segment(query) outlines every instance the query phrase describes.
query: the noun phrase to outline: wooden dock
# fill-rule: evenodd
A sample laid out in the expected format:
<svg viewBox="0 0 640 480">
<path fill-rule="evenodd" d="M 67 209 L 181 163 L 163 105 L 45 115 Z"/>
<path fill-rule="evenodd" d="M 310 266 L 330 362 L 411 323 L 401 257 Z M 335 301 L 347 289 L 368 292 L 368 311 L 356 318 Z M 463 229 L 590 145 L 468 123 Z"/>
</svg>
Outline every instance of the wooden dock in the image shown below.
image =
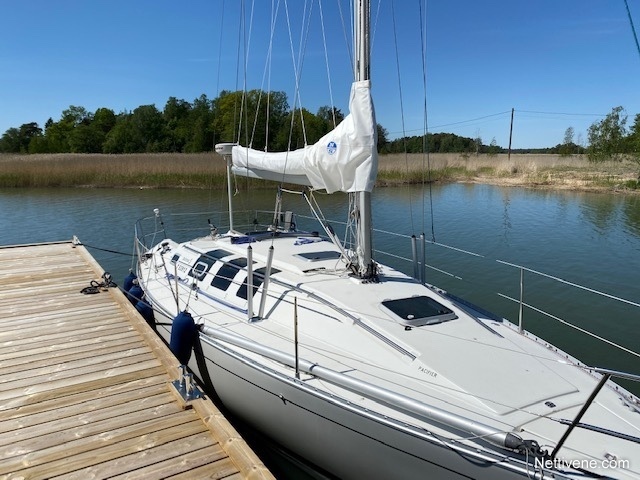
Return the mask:
<svg viewBox="0 0 640 480">
<path fill-rule="evenodd" d="M 104 272 L 84 247 L 65 242 L 24 246 L 0 247 L 0 479 L 24 479 L 169 478 L 176 479 L 229 478 L 269 479 L 274 477 L 209 399 L 198 399 L 185 404 L 170 382 L 179 378 L 179 363 L 116 287 L 89 296 L 79 292 L 93 280 L 99 280 Z"/>
</svg>

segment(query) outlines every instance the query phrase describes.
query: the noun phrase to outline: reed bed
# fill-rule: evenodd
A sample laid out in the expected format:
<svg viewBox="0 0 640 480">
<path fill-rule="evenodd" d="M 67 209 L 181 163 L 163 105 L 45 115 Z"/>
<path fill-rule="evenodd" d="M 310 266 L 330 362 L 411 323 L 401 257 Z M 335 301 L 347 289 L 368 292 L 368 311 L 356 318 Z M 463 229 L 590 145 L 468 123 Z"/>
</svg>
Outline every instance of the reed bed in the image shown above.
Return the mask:
<svg viewBox="0 0 640 480">
<path fill-rule="evenodd" d="M 385 186 L 431 182 L 469 182 L 591 190 L 604 190 L 637 189 L 638 165 L 628 162 L 591 163 L 583 156 L 562 157 L 557 155 L 532 154 L 494 155 L 432 154 L 428 156 L 419 154 L 379 156 L 378 186 Z M 195 188 L 224 188 L 226 184 L 226 171 L 224 159 L 214 153 L 181 154 L 150 153 L 117 155 L 95 154 L 50 154 L 26 155 L 0 154 L 0 187 L 80 187 Z M 271 183 L 242 178 L 241 187 L 260 188 Z"/>
<path fill-rule="evenodd" d="M 117 155 L 95 154 L 49 154 L 27 155 L 0 155 L 0 186 L 7 187 L 142 187 L 165 188 L 187 187 L 192 188 L 211 188 L 224 183 L 226 173 L 225 164 L 222 158 L 209 152 L 196 154 L 127 154 Z"/>
<path fill-rule="evenodd" d="M 454 154 L 412 154 L 408 155 L 396 154 L 380 157 L 378 180 L 380 184 L 416 183 L 424 181 L 487 183 L 491 184 L 590 190 L 638 190 L 638 163 L 613 161 L 594 164 L 583 155 L 566 156 L 543 154 L 520 154 L 476 155 Z"/>
</svg>

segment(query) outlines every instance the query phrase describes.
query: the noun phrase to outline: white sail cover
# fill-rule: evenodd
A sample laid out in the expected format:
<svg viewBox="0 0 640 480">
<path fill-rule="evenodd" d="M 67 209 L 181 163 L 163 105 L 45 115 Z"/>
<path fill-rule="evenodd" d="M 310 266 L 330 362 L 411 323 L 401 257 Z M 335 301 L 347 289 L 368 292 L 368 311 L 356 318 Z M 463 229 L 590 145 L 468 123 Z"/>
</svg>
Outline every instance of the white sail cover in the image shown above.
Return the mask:
<svg viewBox="0 0 640 480">
<path fill-rule="evenodd" d="M 353 82 L 350 96 L 349 113 L 336 128 L 322 137 L 317 143 L 295 151 L 274 153 L 255 150 L 240 146 L 234 146 L 232 150 L 232 163 L 234 173 L 248 176 L 311 186 L 315 189 L 323 189 L 330 193 L 341 191 L 345 192 L 372 191 L 376 179 L 378 166 L 377 141 L 377 129 L 374 110 L 370 92 L 370 80 Z"/>
</svg>

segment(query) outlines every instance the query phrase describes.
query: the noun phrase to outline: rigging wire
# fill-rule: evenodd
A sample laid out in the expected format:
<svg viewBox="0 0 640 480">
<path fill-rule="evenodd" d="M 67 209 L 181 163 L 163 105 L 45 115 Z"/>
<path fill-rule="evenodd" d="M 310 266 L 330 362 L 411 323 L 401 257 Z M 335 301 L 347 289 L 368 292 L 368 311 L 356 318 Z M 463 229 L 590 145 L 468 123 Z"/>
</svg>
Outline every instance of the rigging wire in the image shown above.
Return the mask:
<svg viewBox="0 0 640 480">
<path fill-rule="evenodd" d="M 269 41 L 261 85 L 256 105 L 253 125 L 250 142 L 248 146 L 252 148 L 255 137 L 260 112 L 265 80 L 267 83 L 265 113 L 265 140 L 264 151 L 268 151 L 269 125 L 270 99 L 271 95 L 271 72 L 273 53 L 273 38 L 275 31 L 276 21 L 280 3 L 280 0 L 274 9 L 274 4 L 275 0 L 271 1 L 271 15 Z"/>
<path fill-rule="evenodd" d="M 428 139 L 429 128 L 428 123 L 427 92 L 427 72 L 426 63 L 427 39 L 426 30 L 427 26 L 426 17 L 426 0 L 421 1 L 423 2 L 419 2 L 421 27 L 420 29 L 421 37 L 421 58 L 422 62 L 423 86 L 424 131 L 423 144 L 423 160 L 426 155 L 429 192 L 429 198 L 432 242 L 435 242 L 435 233 L 433 209 L 433 199 L 430 154 Z M 422 198 L 422 219 L 423 225 L 422 232 L 424 232 L 424 220 L 425 216 L 424 203 L 424 167 L 423 165 Z"/>
<path fill-rule="evenodd" d="M 344 16 L 341 5 L 341 2 L 338 0 L 337 3 L 342 26 L 344 41 L 345 39 L 346 50 L 348 54 L 349 58 L 350 65 L 354 65 L 352 48 L 350 44 L 349 37 L 345 23 Z M 355 69 L 352 73 L 355 80 Z M 353 31 L 352 34 L 353 36 Z"/>
<path fill-rule="evenodd" d="M 245 1 L 243 0 L 240 5 L 240 20 L 238 23 L 237 50 L 236 55 L 236 69 L 235 88 L 236 92 L 240 90 L 239 86 L 240 80 L 240 60 L 242 56 L 241 53 L 242 36 L 244 20 L 244 11 Z M 238 102 L 237 95 L 234 95 L 234 99 L 233 138 L 237 138 L 239 143 L 240 134 L 239 127 L 240 124 L 238 118 Z"/>
<path fill-rule="evenodd" d="M 303 21 L 301 25 L 300 40 L 299 52 L 298 57 L 299 57 L 298 68 L 298 74 L 301 78 L 302 73 L 303 61 L 305 57 L 306 50 L 308 43 L 313 7 L 313 0 L 312 0 L 309 8 L 308 15 L 306 18 L 306 27 L 304 19 L 307 14 L 303 15 Z M 300 94 L 300 87 L 297 91 L 299 97 L 300 113 L 302 128 L 303 132 L 304 146 L 306 146 L 308 142 L 307 143 L 306 127 L 303 112 L 303 103 Z M 305 7 L 304 11 L 306 12 L 307 4 L 305 1 Z"/>
<path fill-rule="evenodd" d="M 640 43 L 638 42 L 638 38 L 630 11 L 627 0 L 624 0 L 625 5 L 628 17 L 632 31 L 637 49 L 640 56 Z"/>
<path fill-rule="evenodd" d="M 278 10 L 279 12 L 280 1 L 278 0 L 277 7 L 274 9 L 274 0 L 272 0 L 271 7 L 271 30 L 270 34 L 269 47 L 267 83 L 267 97 L 265 131 L 265 142 L 264 151 L 268 151 L 269 137 L 269 127 L 271 91 L 271 82 L 272 60 L 273 40 Z"/>
<path fill-rule="evenodd" d="M 289 37 L 289 41 L 294 72 L 294 79 L 295 83 L 294 92 L 293 105 L 291 111 L 291 115 L 289 135 L 287 149 L 287 155 L 285 159 L 284 171 L 286 171 L 286 169 L 288 158 L 288 153 L 291 149 L 291 142 L 293 134 L 294 121 L 295 117 L 296 104 L 299 98 L 297 94 L 299 87 L 299 78 L 296 71 L 295 53 L 294 52 L 293 41 L 289 11 L 287 0 L 285 0 L 285 11 Z M 283 179 L 281 183 L 284 183 L 284 173 L 283 174 Z"/>
<path fill-rule="evenodd" d="M 337 125 L 335 111 L 336 110 L 334 101 L 333 97 L 330 67 L 328 56 L 328 52 L 326 40 L 326 36 L 322 3 L 323 2 L 319 1 L 319 7 L 321 27 L 323 46 L 325 59 L 325 63 L 327 72 L 327 79 L 330 99 L 331 109 L 331 113 L 333 124 L 333 128 L 335 129 Z"/>
<path fill-rule="evenodd" d="M 400 65 L 398 48 L 397 31 L 397 26 L 395 12 L 395 2 L 392 0 L 391 5 L 392 29 L 395 52 L 396 68 L 398 83 L 399 98 L 401 117 L 401 124 L 403 135 L 402 137 L 404 148 L 405 168 L 407 173 L 409 172 L 407 146 L 405 128 L 405 122 L 404 107 Z M 411 231 L 415 232 L 413 208 L 413 200 L 411 195 L 409 195 L 409 212 L 411 227 Z"/>
<path fill-rule="evenodd" d="M 373 23 L 373 27 L 371 33 L 371 41 L 370 39 L 371 47 L 371 51 L 373 51 L 376 35 L 378 23 L 380 17 L 380 13 L 382 0 L 378 0 L 378 5 L 376 11 L 375 19 Z"/>
<path fill-rule="evenodd" d="M 244 81 L 242 99 L 243 110 L 241 110 L 241 116 L 243 116 L 245 127 L 245 144 L 250 146 L 249 136 L 248 117 L 248 97 L 247 92 L 248 85 L 247 80 L 249 56 L 249 51 L 251 44 L 251 40 L 253 25 L 253 20 L 255 8 L 255 0 L 252 0 L 251 7 L 248 32 L 246 35 L 244 44 L 245 48 L 245 55 L 243 64 L 244 66 L 244 75 L 243 77 Z"/>
<path fill-rule="evenodd" d="M 307 1 L 305 1 L 303 12 L 303 20 L 301 23 L 301 28 L 299 44 L 298 57 L 296 62 L 296 58 L 288 5 L 287 0 L 285 0 L 285 7 L 293 68 L 295 81 L 294 100 L 292 110 L 292 116 L 290 126 L 288 150 L 291 150 L 291 142 L 293 134 L 293 129 L 295 121 L 295 115 L 296 105 L 299 105 L 301 124 L 304 142 L 306 146 L 306 130 L 304 121 L 304 117 L 302 109 L 302 102 L 300 92 L 300 81 L 302 70 L 304 55 L 304 48 L 306 48 L 306 41 L 308 34 L 308 28 L 305 29 L 305 22 L 307 14 Z M 311 17 L 309 14 L 309 22 Z M 286 170 L 286 162 L 285 167 Z"/>
<path fill-rule="evenodd" d="M 216 80 L 216 98 L 219 98 L 220 90 L 220 74 L 222 69 L 220 68 L 222 56 L 221 54 L 222 50 L 223 34 L 224 19 L 225 11 L 225 1 L 223 0 L 221 8 L 220 21 L 219 34 L 218 55 L 217 64 L 218 64 Z M 216 140 L 216 133 L 215 129 L 216 121 L 216 113 L 217 109 L 214 109 L 213 136 L 213 143 L 212 147 L 215 148 Z"/>
</svg>

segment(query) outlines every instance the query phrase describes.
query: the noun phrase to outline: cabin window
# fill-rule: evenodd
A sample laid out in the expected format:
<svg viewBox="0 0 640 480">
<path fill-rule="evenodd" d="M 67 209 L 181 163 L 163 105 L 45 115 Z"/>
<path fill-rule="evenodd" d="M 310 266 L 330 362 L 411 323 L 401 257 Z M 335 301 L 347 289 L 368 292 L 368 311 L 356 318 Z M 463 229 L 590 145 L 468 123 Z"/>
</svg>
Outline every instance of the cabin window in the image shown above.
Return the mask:
<svg viewBox="0 0 640 480">
<path fill-rule="evenodd" d="M 416 296 L 407 298 L 382 301 L 382 305 L 396 316 L 400 318 L 403 324 L 411 326 L 417 326 L 428 325 L 456 319 L 457 317 L 453 311 L 431 298 L 426 296 Z"/>
<path fill-rule="evenodd" d="M 178 254 L 174 254 L 169 263 L 176 264 L 180 257 L 180 255 Z"/>
<path fill-rule="evenodd" d="M 212 280 L 211 285 L 212 286 L 221 290 L 226 290 L 232 282 L 233 278 L 237 274 L 238 270 L 234 265 L 226 264 L 221 266 L 217 273 Z"/>
<path fill-rule="evenodd" d="M 189 276 L 193 277 L 200 281 L 203 280 L 206 274 L 214 263 L 221 258 L 232 255 L 233 254 L 225 250 L 220 249 L 216 249 L 201 255 L 196 263 L 189 272 Z"/>
<path fill-rule="evenodd" d="M 247 258 L 238 258 L 229 261 L 229 262 L 222 265 L 212 280 L 211 285 L 212 286 L 221 290 L 227 290 L 231 284 L 235 276 L 239 270 L 247 266 Z"/>
<path fill-rule="evenodd" d="M 264 280 L 264 275 L 267 267 L 263 267 L 259 269 L 256 269 L 253 273 L 253 290 L 254 296 L 258 289 Z M 236 295 L 241 298 L 247 300 L 247 287 L 248 281 L 246 277 L 243 282 L 240 286 Z M 271 271 L 271 275 L 277 274 L 281 271 L 272 267 Z"/>
</svg>

